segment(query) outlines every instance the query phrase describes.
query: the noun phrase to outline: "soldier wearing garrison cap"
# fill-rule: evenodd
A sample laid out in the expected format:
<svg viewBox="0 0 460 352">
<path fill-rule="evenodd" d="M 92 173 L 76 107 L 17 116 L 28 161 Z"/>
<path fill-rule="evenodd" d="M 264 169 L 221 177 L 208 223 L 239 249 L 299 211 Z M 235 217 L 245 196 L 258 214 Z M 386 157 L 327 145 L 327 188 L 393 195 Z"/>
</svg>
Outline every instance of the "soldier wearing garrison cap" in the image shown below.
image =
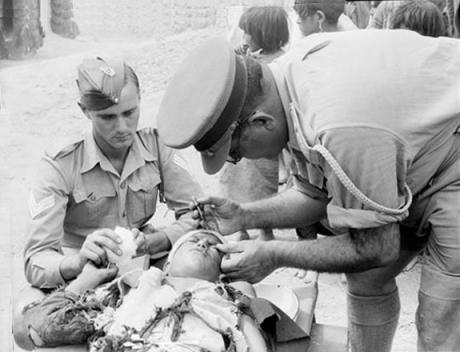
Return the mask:
<svg viewBox="0 0 460 352">
<path fill-rule="evenodd" d="M 28 238 L 25 248 L 25 275 L 31 286 L 42 289 L 50 289 L 63 285 L 77 276 L 87 261 L 91 261 L 98 265 L 105 265 L 108 251 L 120 254 L 118 235 L 112 230 L 117 226 L 132 229 L 139 247 L 138 254 L 153 254 L 170 249 L 172 244 L 183 234 L 195 228 L 197 224 L 190 214 L 186 214 L 166 228 L 154 229 L 148 222 L 155 212 L 158 197 L 163 197 L 169 208 L 188 206 L 194 197 L 202 195 L 201 188 L 187 171 L 185 160 L 175 151 L 162 143 L 153 129 L 137 129 L 140 112 L 140 91 L 138 79 L 133 69 L 120 59 L 89 58 L 82 61 L 78 68 L 79 107 L 91 122 L 92 131 L 82 139 L 60 150 L 49 153 L 41 160 L 36 179 L 29 196 L 29 211 Z M 36 294 L 28 287 L 18 301 L 18 314 L 15 318 L 15 337 L 20 344 L 27 345 L 27 336 L 21 328 L 20 309 Z"/>
<path fill-rule="evenodd" d="M 278 267 L 294 267 L 322 272 L 343 272 L 347 274 L 349 328 L 352 351 L 390 351 L 399 316 L 400 304 L 395 277 L 422 248 L 424 253 L 417 315 L 418 345 L 422 351 L 460 350 L 460 336 L 455 332 L 460 323 L 460 202 L 460 139 L 458 135 L 460 111 L 460 46 L 458 40 L 449 38 L 428 38 L 409 31 L 386 31 L 382 30 L 316 34 L 305 38 L 287 53 L 268 65 L 258 63 L 248 57 L 237 57 L 223 38 L 210 40 L 191 53 L 167 87 L 159 113 L 159 131 L 166 144 L 177 149 L 193 145 L 201 153 L 204 169 L 209 173 L 216 173 L 225 161 L 236 162 L 242 157 L 251 158 L 272 157 L 287 147 L 295 163 L 293 187 L 270 199 L 243 204 L 219 197 L 208 197 L 198 201 L 205 206 L 205 219 L 217 225 L 220 233 L 229 234 L 243 229 L 293 227 L 321 224 L 337 236 L 308 241 L 245 241 L 219 245 L 220 250 L 229 254 L 222 262 L 222 269 L 231 280 L 259 281 Z"/>
</svg>

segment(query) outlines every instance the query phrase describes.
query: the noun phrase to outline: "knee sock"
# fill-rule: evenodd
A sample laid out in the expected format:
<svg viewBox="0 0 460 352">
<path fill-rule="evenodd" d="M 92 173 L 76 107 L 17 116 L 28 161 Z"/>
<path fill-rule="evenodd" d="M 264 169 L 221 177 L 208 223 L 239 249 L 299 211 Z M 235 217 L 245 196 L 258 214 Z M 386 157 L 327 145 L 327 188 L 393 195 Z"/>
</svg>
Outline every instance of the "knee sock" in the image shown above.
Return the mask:
<svg viewBox="0 0 460 352">
<path fill-rule="evenodd" d="M 398 290 L 396 289 L 392 293 L 378 296 L 359 296 L 348 293 L 348 318 L 349 342 L 352 352 L 390 352 L 394 335 L 397 327 L 400 309 L 400 304 Z"/>
</svg>

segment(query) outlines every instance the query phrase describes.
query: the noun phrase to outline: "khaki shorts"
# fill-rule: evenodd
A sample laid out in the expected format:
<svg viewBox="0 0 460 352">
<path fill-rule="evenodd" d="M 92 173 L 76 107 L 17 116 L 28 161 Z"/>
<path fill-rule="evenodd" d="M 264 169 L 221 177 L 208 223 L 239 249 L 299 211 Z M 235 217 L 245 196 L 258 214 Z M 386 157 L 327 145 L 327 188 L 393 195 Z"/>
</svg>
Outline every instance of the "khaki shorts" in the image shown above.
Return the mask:
<svg viewBox="0 0 460 352">
<path fill-rule="evenodd" d="M 417 226 L 408 227 L 404 224 L 401 225 L 401 248 L 406 249 L 416 250 L 423 249 L 423 261 L 424 267 L 421 280 L 421 291 L 431 296 L 452 300 L 460 300 L 460 161 L 457 161 L 437 179 L 434 180 L 431 186 L 414 200 L 410 218 L 418 217 Z"/>
</svg>

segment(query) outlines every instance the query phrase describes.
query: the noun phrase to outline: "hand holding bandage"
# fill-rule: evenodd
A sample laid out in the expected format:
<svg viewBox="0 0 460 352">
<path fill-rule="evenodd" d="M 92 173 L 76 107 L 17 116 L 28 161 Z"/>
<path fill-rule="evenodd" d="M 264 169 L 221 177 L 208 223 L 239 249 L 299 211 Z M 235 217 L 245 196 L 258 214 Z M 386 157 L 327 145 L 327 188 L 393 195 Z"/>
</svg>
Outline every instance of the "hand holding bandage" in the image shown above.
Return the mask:
<svg viewBox="0 0 460 352">
<path fill-rule="evenodd" d="M 113 263 L 118 264 L 126 262 L 136 255 L 137 248 L 142 247 L 145 240 L 144 234 L 138 230 L 131 231 L 120 227 L 116 227 L 115 230 L 107 229 L 99 229 L 88 235 L 80 250 L 80 259 L 83 265 L 89 260 L 93 262 L 97 265 L 103 265 L 107 263 Z"/>
<path fill-rule="evenodd" d="M 143 240 L 144 236 L 143 233 L 138 230 L 134 231 L 133 232 L 127 229 L 117 226 L 114 231 L 118 236 L 120 240 L 119 245 L 119 252 L 112 252 L 110 249 L 106 251 L 109 263 L 114 263 L 118 265 L 125 263 L 131 260 L 136 254 L 137 249 Z"/>
<path fill-rule="evenodd" d="M 93 232 L 87 236 L 79 252 L 80 260 L 83 266 L 88 260 L 93 262 L 97 265 L 104 265 L 107 261 L 107 252 L 110 251 L 116 255 L 120 255 L 122 254 L 120 246 L 121 240 L 118 234 L 114 231 L 110 229 L 104 228 L 106 229 L 100 229 Z"/>
</svg>

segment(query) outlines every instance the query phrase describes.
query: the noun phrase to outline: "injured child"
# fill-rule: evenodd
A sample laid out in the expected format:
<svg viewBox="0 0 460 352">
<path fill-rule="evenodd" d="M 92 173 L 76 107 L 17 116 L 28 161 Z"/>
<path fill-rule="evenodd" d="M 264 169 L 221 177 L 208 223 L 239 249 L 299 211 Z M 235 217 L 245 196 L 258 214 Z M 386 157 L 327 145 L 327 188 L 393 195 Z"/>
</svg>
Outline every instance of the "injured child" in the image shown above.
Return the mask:
<svg viewBox="0 0 460 352">
<path fill-rule="evenodd" d="M 90 352 L 133 351 L 145 352 L 164 351 L 214 351 L 219 352 L 272 351 L 276 338 L 275 322 L 282 314 L 265 301 L 249 298 L 255 295 L 251 285 L 225 284 L 219 281 L 222 254 L 214 247 L 225 240 L 218 233 L 206 230 L 191 231 L 177 241 L 170 252 L 163 271 L 153 267 L 146 271 L 131 272 L 115 279 L 117 267 L 98 268 L 90 263 L 86 264 L 81 274 L 67 286 L 52 293 L 41 300 L 24 308 L 24 319 L 30 337 L 36 346 L 45 347 L 88 343 Z M 125 281 L 136 282 L 130 290 Z M 297 337 L 306 336 L 300 330 Z"/>
</svg>

